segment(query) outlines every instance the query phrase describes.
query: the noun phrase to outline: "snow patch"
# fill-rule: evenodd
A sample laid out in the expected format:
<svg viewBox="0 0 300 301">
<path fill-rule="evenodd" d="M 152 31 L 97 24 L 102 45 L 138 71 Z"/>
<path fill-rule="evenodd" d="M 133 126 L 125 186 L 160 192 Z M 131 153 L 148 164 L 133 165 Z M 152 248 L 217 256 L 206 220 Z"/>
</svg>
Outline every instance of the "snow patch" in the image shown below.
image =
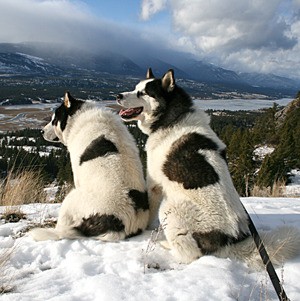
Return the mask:
<svg viewBox="0 0 300 301">
<path fill-rule="evenodd" d="M 0 224 L 0 253 L 13 249 L 9 260 L 6 265 L 4 275 L 0 280 L 3 284 L 8 283 L 16 288 L 13 292 L 1 295 L 1 301 L 17 301 L 48 300 L 59 301 L 84 300 L 88 301 L 101 300 L 115 301 L 120 300 L 146 301 L 159 300 L 182 300 L 192 301 L 207 300 L 211 301 L 260 300 L 262 296 L 268 296 L 268 300 L 278 300 L 266 272 L 250 272 L 245 264 L 234 260 L 217 258 L 213 256 L 205 256 L 188 265 L 179 264 L 174 260 L 169 251 L 161 247 L 159 243 L 150 242 L 151 231 L 145 231 L 142 235 L 118 242 L 102 242 L 90 239 L 34 242 L 30 237 L 12 238 L 17 236 L 18 232 L 34 222 L 38 223 L 44 220 L 57 218 L 60 204 L 29 204 L 19 208 L 27 215 L 27 219 L 14 224 Z M 253 198 L 241 198 L 255 224 L 259 230 L 269 230 L 281 225 L 295 226 L 300 230 L 300 198 Z M 288 296 L 292 300 L 300 300 L 300 255 L 292 261 L 286 263 L 283 267 L 276 270 L 281 280 L 281 273 L 284 280 L 284 286 Z M 0 214 L 6 209 L 0 206 Z M 149 243 L 153 243 L 153 248 L 149 249 Z"/>
</svg>

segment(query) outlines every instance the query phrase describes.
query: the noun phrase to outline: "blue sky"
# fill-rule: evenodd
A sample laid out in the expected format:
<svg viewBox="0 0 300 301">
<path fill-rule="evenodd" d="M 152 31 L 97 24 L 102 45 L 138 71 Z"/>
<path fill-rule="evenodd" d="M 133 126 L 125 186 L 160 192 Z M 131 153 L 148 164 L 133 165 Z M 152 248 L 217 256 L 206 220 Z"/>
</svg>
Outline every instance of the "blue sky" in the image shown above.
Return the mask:
<svg viewBox="0 0 300 301">
<path fill-rule="evenodd" d="M 167 60 L 167 51 L 185 52 L 200 60 L 204 60 L 225 68 L 237 71 L 271 73 L 300 79 L 300 0 L 209 0 L 55 0 L 0 0 L 0 42 L 20 42 L 37 41 L 64 44 L 68 46 L 98 51 L 102 49 L 120 51 L 125 55 L 133 57 L 144 53 L 156 56 L 165 55 L 163 59 Z"/>
<path fill-rule="evenodd" d="M 141 30 L 146 28 L 157 27 L 162 27 L 166 30 L 171 31 L 171 20 L 169 11 L 165 9 L 152 16 L 153 17 L 147 20 L 142 20 L 141 16 L 142 0 L 82 0 L 82 2 L 86 4 L 89 10 L 97 17 L 101 19 L 113 22 L 120 25 Z"/>
<path fill-rule="evenodd" d="M 140 11 L 141 1 L 137 0 L 126 1 L 114 0 L 105 1 L 89 0 L 82 1 L 87 4 L 91 11 L 100 18 L 107 19 L 111 21 L 119 22 L 123 24 L 129 24 L 127 25 L 134 24 L 132 25 L 139 23 L 140 19 L 139 17 Z"/>
</svg>

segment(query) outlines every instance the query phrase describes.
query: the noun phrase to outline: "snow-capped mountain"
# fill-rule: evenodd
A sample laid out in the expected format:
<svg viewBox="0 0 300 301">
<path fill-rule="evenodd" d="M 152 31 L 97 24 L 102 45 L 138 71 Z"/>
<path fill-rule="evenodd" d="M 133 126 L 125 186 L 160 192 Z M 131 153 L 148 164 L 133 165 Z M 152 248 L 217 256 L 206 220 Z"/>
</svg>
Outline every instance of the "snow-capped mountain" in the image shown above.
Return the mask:
<svg viewBox="0 0 300 301">
<path fill-rule="evenodd" d="M 103 72 L 115 75 L 135 76 L 143 78 L 147 68 L 152 67 L 156 76 L 160 76 L 170 68 L 174 69 L 177 78 L 191 79 L 199 82 L 230 85 L 230 87 L 235 87 L 255 93 L 260 93 L 262 88 L 269 89 L 280 89 L 293 95 L 299 90 L 300 83 L 291 79 L 270 74 L 244 73 L 239 73 L 205 62 L 196 60 L 187 55 L 174 53 L 170 53 L 169 57 L 165 55 L 161 57 L 143 53 L 138 56 L 127 57 L 122 54 L 121 50 L 111 51 L 88 52 L 83 50 L 62 48 L 57 45 L 33 44 L 0 44 L 0 76 L 12 76 L 16 75 L 25 76 L 41 76 L 64 75 L 68 72 L 68 76 L 79 73 L 83 70 L 90 72 Z"/>
<path fill-rule="evenodd" d="M 10 76 L 15 75 L 20 75 L 24 76 L 33 75 L 55 75 L 60 73 L 61 69 L 46 62 L 43 58 L 37 57 L 22 53 L 14 53 L 9 52 L 5 53 L 0 53 L 0 75 Z"/>
</svg>

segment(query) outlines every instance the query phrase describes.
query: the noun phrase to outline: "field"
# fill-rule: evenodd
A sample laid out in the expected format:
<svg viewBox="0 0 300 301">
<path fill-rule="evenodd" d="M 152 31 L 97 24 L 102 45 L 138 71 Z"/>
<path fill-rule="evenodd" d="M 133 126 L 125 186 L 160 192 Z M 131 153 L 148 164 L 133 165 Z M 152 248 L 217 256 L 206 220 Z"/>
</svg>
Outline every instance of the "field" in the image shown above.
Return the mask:
<svg viewBox="0 0 300 301">
<path fill-rule="evenodd" d="M 40 128 L 48 122 L 50 121 L 52 115 L 55 108 L 60 105 L 57 103 L 53 103 L 49 104 L 40 104 L 24 105 L 4 106 L 0 106 L 0 132 L 13 131 L 20 130 L 26 128 Z M 103 102 L 98 102 L 99 106 L 107 106 L 111 105 L 115 103 L 115 101 L 101 101 Z"/>
<path fill-rule="evenodd" d="M 0 106 L 0 131 L 4 132 L 7 131 L 13 131 L 28 128 L 40 128 L 49 121 L 54 109 L 60 104 L 54 103 L 49 104 L 38 104 L 26 105 L 4 106 Z M 219 99 L 217 100 L 195 100 L 196 105 L 205 110 L 209 109 L 220 110 L 230 110 L 234 111 L 241 110 L 257 110 L 268 107 L 272 107 L 274 101 L 262 99 L 251 99 L 247 100 L 243 99 L 233 99 L 225 100 Z M 102 101 L 98 102 L 99 106 L 110 106 L 115 104 L 115 101 Z M 292 100 L 284 97 L 284 99 L 275 100 L 280 105 L 285 105 Z"/>
<path fill-rule="evenodd" d="M 50 120 L 53 109 L 58 104 L 37 104 L 39 105 L 2 106 L 0 106 L 0 131 L 4 132 L 7 131 L 13 131 L 22 129 L 27 128 L 39 128 L 48 121 Z"/>
</svg>

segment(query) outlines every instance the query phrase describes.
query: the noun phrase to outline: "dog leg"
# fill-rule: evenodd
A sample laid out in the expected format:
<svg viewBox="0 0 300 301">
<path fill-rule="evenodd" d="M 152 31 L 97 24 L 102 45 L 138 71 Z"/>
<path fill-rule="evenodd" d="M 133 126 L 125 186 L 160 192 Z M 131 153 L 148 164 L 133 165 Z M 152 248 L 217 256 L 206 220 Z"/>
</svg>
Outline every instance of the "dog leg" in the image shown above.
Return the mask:
<svg viewBox="0 0 300 301">
<path fill-rule="evenodd" d="M 196 241 L 195 241 L 192 236 L 189 232 L 187 233 L 178 233 L 174 235 L 175 236 L 168 238 L 171 240 L 169 240 L 172 250 L 171 248 L 172 253 L 178 262 L 182 263 L 190 263 L 195 260 L 202 256 L 202 255 L 201 251 L 197 245 Z"/>
<path fill-rule="evenodd" d="M 163 226 L 164 232 L 171 252 L 178 262 L 183 263 L 189 263 L 193 261 L 202 256 L 202 253 L 198 246 L 196 240 L 192 237 L 192 232 L 188 230 L 189 226 L 185 218 L 179 214 L 180 210 L 173 205 L 173 206 L 167 202 L 163 202 L 160 212 L 160 220 Z"/>
<path fill-rule="evenodd" d="M 162 188 L 152 180 L 150 176 L 148 174 L 147 181 L 148 189 L 147 187 L 149 203 L 150 210 L 149 217 L 149 222 L 148 224 L 150 229 L 155 229 L 158 225 L 158 211 L 160 204 L 162 200 Z"/>
</svg>

